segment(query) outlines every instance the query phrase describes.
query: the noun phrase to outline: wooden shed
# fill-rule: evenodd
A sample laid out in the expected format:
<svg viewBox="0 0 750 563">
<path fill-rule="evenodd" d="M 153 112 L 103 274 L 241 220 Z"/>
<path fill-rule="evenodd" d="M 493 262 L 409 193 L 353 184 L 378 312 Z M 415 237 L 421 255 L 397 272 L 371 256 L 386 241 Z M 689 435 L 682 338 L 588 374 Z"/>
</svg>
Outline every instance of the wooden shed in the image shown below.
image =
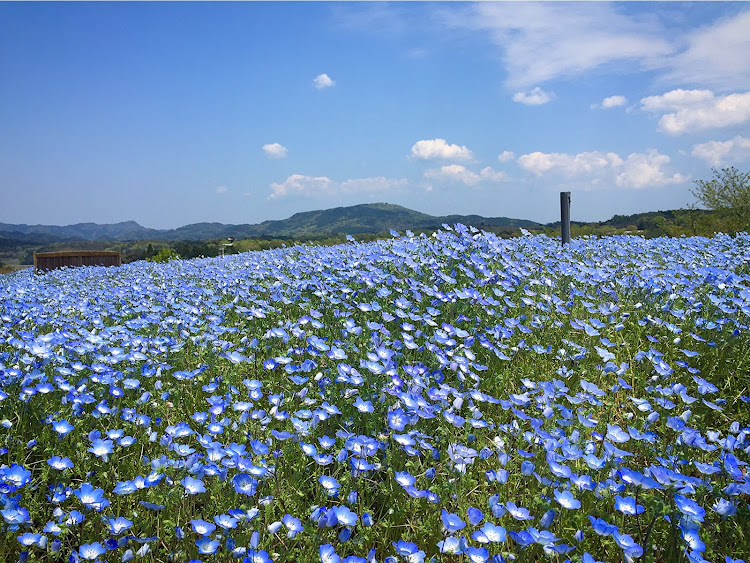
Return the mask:
<svg viewBox="0 0 750 563">
<path fill-rule="evenodd" d="M 64 267 L 93 266 L 121 266 L 121 253 L 117 251 L 73 250 L 63 251 L 34 253 L 34 266 L 37 271 L 47 271 Z"/>
</svg>

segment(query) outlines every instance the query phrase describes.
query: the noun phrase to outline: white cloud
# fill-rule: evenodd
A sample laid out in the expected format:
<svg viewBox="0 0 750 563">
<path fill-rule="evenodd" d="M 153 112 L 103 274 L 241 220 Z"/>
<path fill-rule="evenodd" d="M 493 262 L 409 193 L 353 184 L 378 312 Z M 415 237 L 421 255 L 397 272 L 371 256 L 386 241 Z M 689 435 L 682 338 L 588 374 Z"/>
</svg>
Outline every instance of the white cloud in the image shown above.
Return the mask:
<svg viewBox="0 0 750 563">
<path fill-rule="evenodd" d="M 663 114 L 659 121 L 658 130 L 671 135 L 678 135 L 715 128 L 728 127 L 742 124 L 750 120 L 750 92 L 733 94 L 717 97 L 711 90 L 689 90 L 677 89 L 658 96 L 651 96 L 641 99 L 642 108 L 646 111 Z"/>
<path fill-rule="evenodd" d="M 273 158 L 287 158 L 287 148 L 282 145 L 278 143 L 269 144 L 263 145 L 262 149 L 268 157 Z"/>
<path fill-rule="evenodd" d="M 588 2 L 477 2 L 468 6 L 441 10 L 443 27 L 484 31 L 499 50 L 508 88 L 517 91 L 560 78 L 570 78 L 601 69 L 620 73 L 643 71 L 659 71 L 655 79 L 674 85 L 709 87 L 716 89 L 745 89 L 750 88 L 750 11 L 713 21 L 697 29 L 671 18 L 669 10 L 631 10 L 622 3 Z"/>
<path fill-rule="evenodd" d="M 335 86 L 335 81 L 330 78 L 326 73 L 324 73 L 317 76 L 313 81 L 314 87 L 320 90 L 325 88 Z"/>
<path fill-rule="evenodd" d="M 661 154 L 654 150 L 645 153 L 634 153 L 628 156 L 623 165 L 623 171 L 617 175 L 616 182 L 618 186 L 638 189 L 687 182 L 687 176 L 677 173 L 670 174 L 662 169 L 670 163 L 670 158 L 666 155 Z"/>
<path fill-rule="evenodd" d="M 661 58 L 672 53 L 675 49 L 664 37 L 664 30 L 651 19 L 639 18 L 621 14 L 616 6 L 607 3 L 507 2 L 479 2 L 468 8 L 468 13 L 447 13 L 443 21 L 447 26 L 486 30 L 491 39 L 500 49 L 507 76 L 507 86 L 516 90 L 543 83 L 554 78 L 574 76 L 606 64 L 625 61 L 634 62 L 640 66 L 650 68 Z"/>
<path fill-rule="evenodd" d="M 514 152 L 506 150 L 499 154 L 497 158 L 499 162 L 507 162 L 512 160 L 516 157 L 515 156 Z"/>
<path fill-rule="evenodd" d="M 430 140 L 421 140 L 415 143 L 411 150 L 411 155 L 416 158 L 425 159 L 446 159 L 469 160 L 472 158 L 472 152 L 465 146 L 459 146 L 455 144 L 448 145 L 446 140 L 441 138 Z"/>
<path fill-rule="evenodd" d="M 538 152 L 522 155 L 518 160 L 519 165 L 524 169 L 539 176 L 552 170 L 570 176 L 585 174 L 591 174 L 609 167 L 622 165 L 622 159 L 615 153 L 603 153 L 594 151 L 580 153 L 576 155 L 572 155 L 564 153 L 546 153 Z"/>
<path fill-rule="evenodd" d="M 615 95 L 603 99 L 601 103 L 598 107 L 600 107 L 603 109 L 608 109 L 616 107 L 624 106 L 627 102 L 627 97 L 620 95 Z"/>
<path fill-rule="evenodd" d="M 522 168 L 539 176 L 549 173 L 557 173 L 569 178 L 575 178 L 589 181 L 591 187 L 602 186 L 609 182 L 618 186 L 639 189 L 647 187 L 654 187 L 687 181 L 687 177 L 681 174 L 668 172 L 664 169 L 670 162 L 670 158 L 653 150 L 643 153 L 632 153 L 625 160 L 615 153 L 604 153 L 597 151 L 580 153 L 575 155 L 563 153 L 548 153 L 536 152 L 523 155 L 518 158 L 518 163 Z"/>
<path fill-rule="evenodd" d="M 216 193 L 219 194 L 225 194 L 228 190 L 228 188 L 226 186 L 222 185 L 216 187 Z"/>
<path fill-rule="evenodd" d="M 271 193 L 267 199 L 274 199 L 290 195 L 317 196 L 325 195 L 329 196 L 356 193 L 376 193 L 403 187 L 407 185 L 407 179 L 394 179 L 382 177 L 373 177 L 349 179 L 340 182 L 336 182 L 325 176 L 316 177 L 298 174 L 292 174 L 284 182 L 271 184 Z"/>
<path fill-rule="evenodd" d="M 478 173 L 469 170 L 464 166 L 456 164 L 451 164 L 435 169 L 429 169 L 424 172 L 424 176 L 428 178 L 448 180 L 462 183 L 468 186 L 473 186 L 483 181 L 496 182 L 504 180 L 506 177 L 505 173 L 493 170 L 491 167 L 485 167 Z"/>
<path fill-rule="evenodd" d="M 712 166 L 718 167 L 730 162 L 738 162 L 750 159 L 750 139 L 738 135 L 727 141 L 709 141 L 705 143 L 693 145 L 692 155 L 705 161 Z"/>
<path fill-rule="evenodd" d="M 547 92 L 537 86 L 534 89 L 527 93 L 523 92 L 518 92 L 513 95 L 513 101 L 527 105 L 541 105 L 549 102 L 555 97 L 554 92 Z"/>
<path fill-rule="evenodd" d="M 750 17 L 750 11 L 746 11 L 735 16 L 730 17 L 687 34 L 687 48 L 669 61 L 670 69 L 663 78 L 666 82 L 709 86 L 716 89 L 743 89 L 750 88 Z"/>
</svg>

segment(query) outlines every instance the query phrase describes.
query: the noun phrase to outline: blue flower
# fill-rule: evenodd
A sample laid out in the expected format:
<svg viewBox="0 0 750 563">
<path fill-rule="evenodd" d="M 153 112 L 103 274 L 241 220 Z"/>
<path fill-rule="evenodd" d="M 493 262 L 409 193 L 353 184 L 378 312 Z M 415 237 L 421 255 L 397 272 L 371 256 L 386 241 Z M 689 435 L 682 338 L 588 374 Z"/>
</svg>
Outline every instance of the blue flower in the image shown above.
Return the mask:
<svg viewBox="0 0 750 563">
<path fill-rule="evenodd" d="M 461 520 L 459 516 L 453 513 L 449 513 L 446 509 L 442 509 L 441 518 L 444 528 L 444 529 L 450 533 L 460 530 L 464 528 L 466 524 Z"/>
<path fill-rule="evenodd" d="M 125 518 L 120 516 L 115 518 L 106 519 L 105 521 L 107 525 L 110 532 L 114 535 L 118 535 L 129 529 L 133 524 L 133 522 Z"/>
<path fill-rule="evenodd" d="M 644 506 L 637 504 L 633 497 L 622 497 L 616 494 L 615 499 L 615 509 L 625 514 L 632 515 L 642 514 L 645 510 Z"/>
<path fill-rule="evenodd" d="M 705 510 L 694 501 L 680 494 L 675 494 L 674 496 L 675 504 L 685 517 L 696 522 L 704 522 Z"/>
<path fill-rule="evenodd" d="M 48 465 L 58 470 L 62 470 L 72 468 L 74 465 L 70 459 L 66 457 L 57 456 L 53 456 L 47 460 Z"/>
<path fill-rule="evenodd" d="M 184 486 L 186 493 L 192 495 L 198 494 L 206 491 L 205 485 L 200 479 L 196 479 L 189 476 L 187 476 L 179 482 Z"/>
<path fill-rule="evenodd" d="M 555 498 L 560 505 L 567 509 L 573 510 L 577 509 L 581 507 L 581 503 L 575 498 L 569 490 L 561 492 L 555 488 L 554 493 Z"/>
<path fill-rule="evenodd" d="M 106 551 L 104 547 L 98 542 L 95 542 L 90 544 L 83 544 L 79 547 L 78 552 L 79 556 L 84 559 L 89 560 L 94 560 Z"/>
<path fill-rule="evenodd" d="M 319 554 L 321 563 L 340 563 L 341 559 L 336 553 L 332 545 L 330 544 L 324 544 L 319 546 Z"/>
</svg>

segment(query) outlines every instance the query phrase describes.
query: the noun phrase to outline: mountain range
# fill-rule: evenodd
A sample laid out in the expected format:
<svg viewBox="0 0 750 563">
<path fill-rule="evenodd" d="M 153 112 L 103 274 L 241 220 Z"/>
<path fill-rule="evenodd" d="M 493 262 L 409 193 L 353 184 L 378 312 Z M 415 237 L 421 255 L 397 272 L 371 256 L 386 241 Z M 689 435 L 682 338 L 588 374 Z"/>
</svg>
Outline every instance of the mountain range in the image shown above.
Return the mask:
<svg viewBox="0 0 750 563">
<path fill-rule="evenodd" d="M 195 223 L 174 229 L 150 229 L 132 221 L 109 224 L 83 223 L 65 226 L 15 224 L 0 223 L 0 238 L 11 239 L 21 242 L 41 242 L 45 243 L 87 240 L 92 241 L 125 241 L 148 240 L 179 241 L 226 238 L 285 237 L 295 239 L 346 234 L 379 233 L 393 230 L 439 228 L 443 223 L 451 225 L 459 223 L 481 227 L 516 227 L 533 228 L 541 225 L 533 221 L 503 217 L 484 217 L 477 215 L 461 215 L 433 216 L 396 205 L 384 203 L 375 203 L 298 213 L 287 219 L 268 221 L 256 224 Z"/>
</svg>

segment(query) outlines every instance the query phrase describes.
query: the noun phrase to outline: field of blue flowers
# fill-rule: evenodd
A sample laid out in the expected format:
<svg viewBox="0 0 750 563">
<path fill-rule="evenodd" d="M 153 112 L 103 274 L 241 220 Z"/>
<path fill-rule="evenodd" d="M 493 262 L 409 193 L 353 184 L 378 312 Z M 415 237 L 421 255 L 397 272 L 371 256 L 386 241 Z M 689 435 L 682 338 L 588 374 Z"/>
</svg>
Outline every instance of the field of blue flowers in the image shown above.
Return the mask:
<svg viewBox="0 0 750 563">
<path fill-rule="evenodd" d="M 491 561 L 750 561 L 750 338 L 750 235 L 645 240 L 639 237 L 583 238 L 561 249 L 559 240 L 528 235 L 509 240 L 458 225 L 430 235 L 396 234 L 390 240 L 325 247 L 306 245 L 213 259 L 60 270 L 39 276 L 27 271 L 0 278 L 0 560 L 5 561 L 293 561 L 354 562 Z"/>
</svg>

